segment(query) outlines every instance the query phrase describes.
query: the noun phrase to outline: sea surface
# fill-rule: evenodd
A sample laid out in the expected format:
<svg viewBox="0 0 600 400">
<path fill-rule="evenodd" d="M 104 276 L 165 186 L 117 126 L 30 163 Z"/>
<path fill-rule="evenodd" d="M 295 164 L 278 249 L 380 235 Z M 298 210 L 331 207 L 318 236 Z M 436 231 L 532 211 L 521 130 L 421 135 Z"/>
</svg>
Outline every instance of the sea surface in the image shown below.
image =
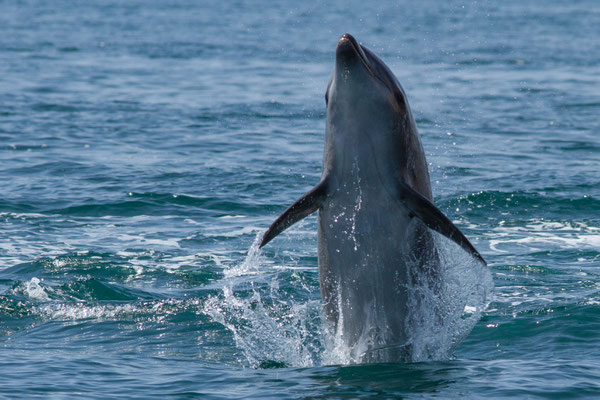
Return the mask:
<svg viewBox="0 0 600 400">
<path fill-rule="evenodd" d="M 315 1 L 41 1 L 0 1 L 0 398 L 217 398 L 486 398 L 599 398 L 600 389 L 600 5 L 596 0 L 566 1 Z M 257 241 L 273 220 L 320 179 L 325 123 L 325 89 L 333 67 L 336 41 L 347 31 L 389 64 L 407 93 L 429 162 L 435 203 L 468 236 L 488 262 L 495 289 L 485 312 L 461 345 L 448 357 L 405 364 L 346 365 L 333 357 L 323 330 L 317 266 L 316 216 L 309 217 L 257 251 Z"/>
</svg>

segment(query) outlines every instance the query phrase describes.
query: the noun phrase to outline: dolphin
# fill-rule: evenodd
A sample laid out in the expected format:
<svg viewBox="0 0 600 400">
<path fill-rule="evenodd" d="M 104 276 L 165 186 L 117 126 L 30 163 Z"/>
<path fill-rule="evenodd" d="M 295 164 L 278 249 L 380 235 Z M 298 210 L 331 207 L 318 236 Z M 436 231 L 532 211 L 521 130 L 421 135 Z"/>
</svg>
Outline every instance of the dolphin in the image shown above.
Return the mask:
<svg viewBox="0 0 600 400">
<path fill-rule="evenodd" d="M 349 34 L 343 34 L 337 43 L 335 65 L 325 96 L 327 115 L 322 177 L 320 183 L 290 206 L 266 231 L 259 245 L 260 249 L 288 227 L 318 210 L 318 257 L 320 288 L 325 316 L 336 334 L 350 351 L 355 362 L 378 362 L 411 361 L 410 324 L 419 322 L 408 317 L 415 302 L 409 289 L 416 284 L 415 276 L 425 276 L 426 283 L 435 290 L 439 257 L 432 230 L 447 237 L 485 264 L 483 258 L 460 230 L 434 205 L 425 153 L 404 91 L 394 75 L 383 61 Z"/>
</svg>

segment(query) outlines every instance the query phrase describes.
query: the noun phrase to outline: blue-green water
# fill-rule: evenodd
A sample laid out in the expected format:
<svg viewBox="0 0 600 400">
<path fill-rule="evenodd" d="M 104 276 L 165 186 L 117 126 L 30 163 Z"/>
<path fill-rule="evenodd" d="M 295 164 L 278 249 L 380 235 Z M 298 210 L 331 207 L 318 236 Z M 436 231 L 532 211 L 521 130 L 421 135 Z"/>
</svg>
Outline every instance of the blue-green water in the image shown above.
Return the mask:
<svg viewBox="0 0 600 400">
<path fill-rule="evenodd" d="M 359 397 L 456 398 L 600 397 L 600 118 L 600 6 L 594 1 L 431 2 L 229 2 L 225 1 L 107 2 L 0 1 L 0 395 L 7 398 L 191 398 L 355 398 Z M 449 359 L 409 364 L 328 365 L 321 321 L 316 252 L 316 220 L 313 216 L 282 235 L 257 255 L 254 243 L 278 214 L 319 180 L 325 118 L 324 93 L 333 64 L 336 40 L 344 32 L 352 33 L 390 65 L 407 92 L 428 158 L 436 204 L 463 230 L 488 261 L 495 285 L 494 297 L 473 331 Z"/>
</svg>

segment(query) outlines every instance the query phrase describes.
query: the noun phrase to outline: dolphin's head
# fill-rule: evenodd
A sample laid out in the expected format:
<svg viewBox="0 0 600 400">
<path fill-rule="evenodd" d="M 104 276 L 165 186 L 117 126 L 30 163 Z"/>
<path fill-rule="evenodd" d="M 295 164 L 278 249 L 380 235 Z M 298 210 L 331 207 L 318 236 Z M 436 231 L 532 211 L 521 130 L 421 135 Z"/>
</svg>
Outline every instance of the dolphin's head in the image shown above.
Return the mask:
<svg viewBox="0 0 600 400">
<path fill-rule="evenodd" d="M 326 92 L 327 116 L 326 148 L 324 166 L 326 170 L 336 167 L 344 169 L 348 164 L 345 160 L 349 157 L 367 160 L 371 163 L 375 162 L 380 170 L 387 170 L 405 177 L 407 169 L 412 162 L 411 158 L 413 153 L 423 153 L 415 125 L 404 91 L 394 75 L 381 59 L 368 49 L 360 44 L 349 34 L 343 34 L 337 44 L 335 66 Z"/>
<path fill-rule="evenodd" d="M 383 61 L 367 48 L 359 44 L 353 36 L 346 33 L 340 37 L 336 50 L 336 64 L 326 92 L 326 101 L 329 102 L 329 98 L 338 94 L 343 96 L 347 99 L 356 101 L 362 98 L 365 102 L 357 102 L 362 105 L 367 101 L 381 101 L 394 108 L 397 112 L 404 113 L 408 112 L 406 97 L 402 88 L 393 74 Z"/>
<path fill-rule="evenodd" d="M 338 105 L 351 108 L 360 108 L 383 107 L 382 111 L 387 112 L 391 110 L 395 112 L 395 117 L 401 117 L 406 114 L 410 114 L 404 91 L 393 74 L 383 61 L 367 48 L 359 44 L 353 36 L 346 33 L 340 37 L 336 50 L 336 61 L 334 70 L 326 92 L 326 101 L 329 109 L 330 98 Z M 370 120 L 375 116 L 371 114 Z"/>
</svg>

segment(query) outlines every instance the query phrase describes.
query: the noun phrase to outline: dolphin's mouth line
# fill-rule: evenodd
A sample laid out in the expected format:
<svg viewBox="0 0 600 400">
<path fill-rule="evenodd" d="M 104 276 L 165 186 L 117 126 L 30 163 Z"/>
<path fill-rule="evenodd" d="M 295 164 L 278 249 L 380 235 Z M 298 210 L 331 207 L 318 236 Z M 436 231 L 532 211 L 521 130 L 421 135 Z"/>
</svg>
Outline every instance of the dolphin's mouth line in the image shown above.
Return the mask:
<svg viewBox="0 0 600 400">
<path fill-rule="evenodd" d="M 380 76 L 380 74 L 376 73 L 372 66 L 370 64 L 361 46 L 352 35 L 344 34 L 340 40 L 344 40 L 349 41 L 355 53 L 358 57 L 363 65 L 371 76 L 379 81 L 393 93 L 398 91 L 390 82 Z"/>
<path fill-rule="evenodd" d="M 352 46 L 353 49 L 359 58 L 361 62 L 365 67 L 369 73 L 371 75 L 375 77 L 377 77 L 376 76 L 372 68 L 367 60 L 361 47 L 358 43 L 355 38 L 350 35 L 345 35 L 344 34 L 343 39 L 348 40 Z"/>
</svg>

